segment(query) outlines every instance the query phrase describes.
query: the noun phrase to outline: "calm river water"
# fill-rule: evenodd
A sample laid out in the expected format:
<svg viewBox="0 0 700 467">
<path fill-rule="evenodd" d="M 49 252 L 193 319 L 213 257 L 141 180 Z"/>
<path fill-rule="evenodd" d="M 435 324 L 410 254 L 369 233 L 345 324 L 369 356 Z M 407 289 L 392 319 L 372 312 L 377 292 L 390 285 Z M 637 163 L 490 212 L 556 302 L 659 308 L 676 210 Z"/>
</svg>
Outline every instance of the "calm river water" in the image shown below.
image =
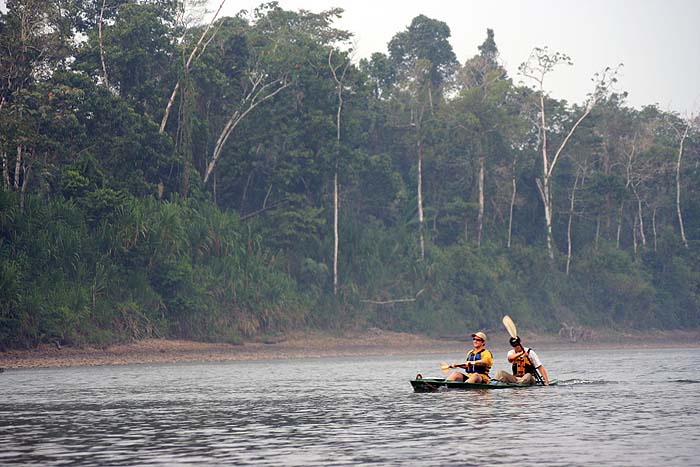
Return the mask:
<svg viewBox="0 0 700 467">
<path fill-rule="evenodd" d="M 9 370 L 0 375 L 0 466 L 185 466 L 189 465 L 334 466 L 346 465 L 417 466 L 495 465 L 522 466 L 699 466 L 700 458 L 700 348 L 650 351 L 539 351 L 550 376 L 559 380 L 559 386 L 495 391 L 450 391 L 427 394 L 414 394 L 408 380 L 420 371 L 424 376 L 441 376 L 437 362 L 459 360 L 463 354 L 392 357 L 348 358 L 218 363 L 145 365 L 27 370 Z M 497 351 L 495 368 L 506 368 L 504 353 Z"/>
</svg>

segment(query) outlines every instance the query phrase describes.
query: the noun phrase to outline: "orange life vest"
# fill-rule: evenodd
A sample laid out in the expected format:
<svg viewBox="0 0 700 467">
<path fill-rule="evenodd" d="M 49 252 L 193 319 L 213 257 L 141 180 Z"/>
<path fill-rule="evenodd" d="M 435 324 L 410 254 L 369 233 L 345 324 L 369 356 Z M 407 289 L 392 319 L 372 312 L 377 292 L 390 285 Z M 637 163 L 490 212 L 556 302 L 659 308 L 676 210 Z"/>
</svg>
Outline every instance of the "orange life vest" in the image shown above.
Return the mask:
<svg viewBox="0 0 700 467">
<path fill-rule="evenodd" d="M 526 355 L 523 355 L 515 359 L 512 364 L 512 371 L 514 376 L 518 377 L 522 377 L 525 373 L 536 374 L 536 370 L 529 358 L 529 353 L 531 349 L 528 349 Z"/>
</svg>

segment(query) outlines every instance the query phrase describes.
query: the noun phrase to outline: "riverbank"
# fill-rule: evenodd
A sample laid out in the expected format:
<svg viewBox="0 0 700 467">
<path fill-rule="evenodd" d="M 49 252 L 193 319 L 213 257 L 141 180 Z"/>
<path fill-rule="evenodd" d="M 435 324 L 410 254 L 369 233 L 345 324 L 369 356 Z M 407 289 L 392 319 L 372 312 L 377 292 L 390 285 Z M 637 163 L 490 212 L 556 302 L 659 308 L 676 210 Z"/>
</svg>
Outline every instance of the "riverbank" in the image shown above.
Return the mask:
<svg viewBox="0 0 700 467">
<path fill-rule="evenodd" d="M 210 361 L 228 361 L 355 356 L 429 354 L 442 354 L 444 359 L 461 353 L 467 344 L 466 336 L 437 339 L 420 335 L 371 329 L 361 333 L 347 333 L 340 335 L 311 332 L 297 332 L 264 342 L 247 342 L 241 345 L 197 342 L 182 340 L 150 339 L 100 348 L 84 348 L 64 347 L 60 349 L 47 345 L 31 350 L 0 352 L 0 369 L 37 368 L 108 365 Z M 647 348 L 652 349 L 690 347 L 700 347 L 700 330 L 694 331 L 658 331 L 642 333 L 630 332 L 625 333 L 591 334 L 584 339 L 575 341 L 555 335 L 544 335 L 524 332 L 522 336 L 524 344 L 540 349 L 578 348 L 583 349 L 606 348 Z M 492 351 L 506 351 L 508 337 L 504 332 L 492 333 L 488 345 Z"/>
</svg>

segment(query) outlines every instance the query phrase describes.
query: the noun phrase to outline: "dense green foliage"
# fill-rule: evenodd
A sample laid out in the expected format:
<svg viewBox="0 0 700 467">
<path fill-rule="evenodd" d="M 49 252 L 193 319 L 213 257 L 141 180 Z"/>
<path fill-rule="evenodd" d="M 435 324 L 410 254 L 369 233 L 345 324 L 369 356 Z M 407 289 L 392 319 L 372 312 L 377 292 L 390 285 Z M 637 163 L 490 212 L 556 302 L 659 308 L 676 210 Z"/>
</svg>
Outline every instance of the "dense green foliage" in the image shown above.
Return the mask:
<svg viewBox="0 0 700 467">
<path fill-rule="evenodd" d="M 475 328 L 493 329 L 505 312 L 524 325 L 556 333 L 563 324 L 622 329 L 700 327 L 700 155 L 697 123 L 651 106 L 639 110 L 625 106 L 625 96 L 600 80 L 591 101 L 576 106 L 547 96 L 546 89 L 515 85 L 499 64 L 495 33 L 490 29 L 473 57 L 460 64 L 450 46 L 448 25 L 421 15 L 389 42 L 388 51 L 351 64 L 350 34 L 332 26 L 341 9 L 318 13 L 285 11 L 272 3 L 236 17 L 218 19 L 211 29 L 181 25 L 184 3 L 168 0 L 95 2 L 40 0 L 10 0 L 0 19 L 0 348 L 33 346 L 41 343 L 100 344 L 154 336 L 235 342 L 299 328 L 339 329 L 372 326 L 453 336 Z M 334 189 L 339 187 L 337 289 L 334 294 Z M 547 233 L 545 200 L 552 204 L 551 243 Z M 565 57 L 537 49 L 555 65 Z M 553 170 L 544 176 L 544 148 Z M 206 37 L 187 62 L 203 32 Z M 562 148 L 554 167 L 552 156 Z"/>
</svg>

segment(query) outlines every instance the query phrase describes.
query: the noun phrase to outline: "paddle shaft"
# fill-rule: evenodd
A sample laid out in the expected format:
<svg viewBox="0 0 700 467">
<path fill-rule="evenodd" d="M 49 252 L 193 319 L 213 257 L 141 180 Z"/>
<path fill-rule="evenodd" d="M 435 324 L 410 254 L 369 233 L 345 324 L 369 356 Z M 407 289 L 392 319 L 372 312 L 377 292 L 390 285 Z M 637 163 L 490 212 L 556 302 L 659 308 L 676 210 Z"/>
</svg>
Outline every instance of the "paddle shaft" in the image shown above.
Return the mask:
<svg viewBox="0 0 700 467">
<path fill-rule="evenodd" d="M 456 368 L 468 369 L 468 365 L 473 365 L 475 367 L 477 362 L 479 361 L 470 361 L 470 362 L 462 364 L 448 364 L 444 362 L 441 362 L 439 366 L 440 366 L 441 371 L 446 374 L 449 370 L 449 369 Z"/>
<path fill-rule="evenodd" d="M 458 368 L 467 369 L 470 365 L 472 366 L 476 366 L 476 363 L 478 363 L 478 361 L 470 361 L 469 363 L 461 364 L 456 364 L 451 366 L 450 368 Z"/>
</svg>

